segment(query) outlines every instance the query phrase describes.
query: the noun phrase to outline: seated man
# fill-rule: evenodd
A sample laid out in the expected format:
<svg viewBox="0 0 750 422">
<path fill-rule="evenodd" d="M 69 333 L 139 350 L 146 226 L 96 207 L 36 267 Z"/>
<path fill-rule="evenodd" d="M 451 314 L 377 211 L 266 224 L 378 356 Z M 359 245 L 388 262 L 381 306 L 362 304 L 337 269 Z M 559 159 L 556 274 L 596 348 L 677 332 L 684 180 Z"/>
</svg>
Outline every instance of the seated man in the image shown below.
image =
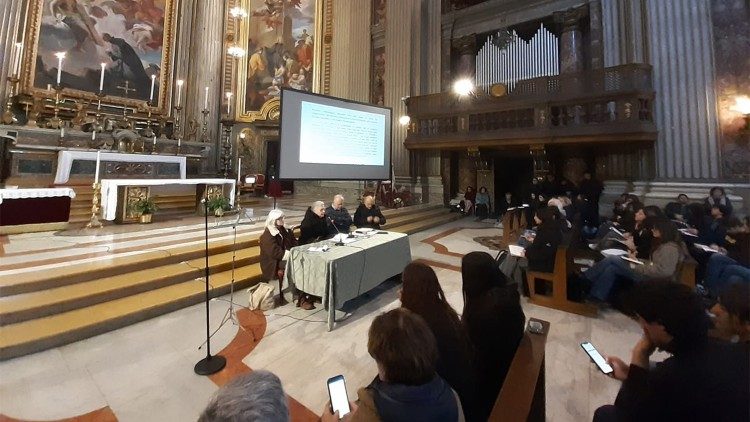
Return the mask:
<svg viewBox="0 0 750 422">
<path fill-rule="evenodd" d="M 711 308 L 711 312 L 714 316 L 714 324 L 719 336 L 727 339 L 732 342 L 737 343 L 746 349 L 746 356 L 750 347 L 750 284 L 739 282 L 731 284 L 724 289 L 718 298 L 718 302 Z"/>
<path fill-rule="evenodd" d="M 353 221 L 351 216 L 343 205 L 344 201 L 344 197 L 338 193 L 334 198 L 331 205 L 325 211 L 326 218 L 329 218 L 329 235 L 335 235 L 340 232 L 345 234 L 349 233 Z"/>
<path fill-rule="evenodd" d="M 325 215 L 325 204 L 321 201 L 315 201 L 307 210 L 300 226 L 301 235 L 300 233 L 299 243 L 302 245 L 315 242 L 324 239 L 329 236 L 328 229 L 328 222 Z"/>
<path fill-rule="evenodd" d="M 687 195 L 683 193 L 677 196 L 677 202 L 671 202 L 666 205 L 664 211 L 666 216 L 671 219 L 683 221 L 687 215 L 688 212 L 687 207 L 689 204 L 689 199 Z"/>
<path fill-rule="evenodd" d="M 264 370 L 255 370 L 249 373 L 238 376 L 218 390 L 205 409 L 198 420 L 200 422 L 228 422 L 232 421 L 265 422 L 286 422 L 290 420 L 287 399 L 278 377 L 272 373 Z"/>
<path fill-rule="evenodd" d="M 354 225 L 360 228 L 365 228 L 380 229 L 380 224 L 385 224 L 386 220 L 379 208 L 375 203 L 373 195 L 368 195 L 363 198 L 363 203 L 359 205 L 354 215 Z"/>
<path fill-rule="evenodd" d="M 606 359 L 614 370 L 611 376 L 623 382 L 614 405 L 601 406 L 594 415 L 594 421 L 748 421 L 748 412 L 748 360 L 739 349 L 724 343 L 707 339 L 708 321 L 702 302 L 686 285 L 653 281 L 637 286 L 630 296 L 629 309 L 635 316 L 643 331 L 642 337 L 634 347 L 629 365 L 612 355 Z M 652 367 L 648 359 L 658 347 L 673 355 Z"/>
</svg>

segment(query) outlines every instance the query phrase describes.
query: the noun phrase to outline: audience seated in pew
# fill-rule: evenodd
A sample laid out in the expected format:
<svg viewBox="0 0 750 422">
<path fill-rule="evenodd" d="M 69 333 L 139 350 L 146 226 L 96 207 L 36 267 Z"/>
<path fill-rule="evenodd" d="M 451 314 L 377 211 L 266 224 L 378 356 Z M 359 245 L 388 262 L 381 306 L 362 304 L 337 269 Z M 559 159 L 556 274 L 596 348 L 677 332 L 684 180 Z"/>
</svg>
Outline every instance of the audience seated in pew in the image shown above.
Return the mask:
<svg viewBox="0 0 750 422">
<path fill-rule="evenodd" d="M 272 373 L 264 370 L 257 370 L 238 376 L 222 387 L 216 392 L 199 418 L 197 422 L 286 422 L 290 421 L 287 399 L 278 377 Z"/>
<path fill-rule="evenodd" d="M 680 237 L 676 227 L 671 221 L 663 218 L 654 221 L 652 232 L 654 247 L 649 260 L 639 264 L 628 261 L 619 256 L 609 256 L 598 262 L 581 276 L 591 284 L 589 298 L 595 302 L 605 302 L 609 300 L 616 281 L 620 278 L 637 283 L 649 279 L 675 279 L 677 270 L 687 254 L 686 248 Z M 635 259 L 635 254 L 631 251 L 630 258 Z"/>
<path fill-rule="evenodd" d="M 708 197 L 704 201 L 705 212 L 710 214 L 710 209 L 715 206 L 721 206 L 725 207 L 725 211 L 724 215 L 728 216 L 732 215 L 733 211 L 733 207 L 731 202 L 726 195 L 725 190 L 721 187 L 716 186 L 710 189 Z"/>
<path fill-rule="evenodd" d="M 627 247 L 628 251 L 634 253 L 637 258 L 642 259 L 648 259 L 651 255 L 653 239 L 652 230 L 654 222 L 658 219 L 663 219 L 664 216 L 660 208 L 653 206 L 647 206 L 643 207 L 637 206 L 634 217 L 635 223 L 633 233 L 624 232 L 624 240 L 622 244 Z M 600 245 L 599 250 L 607 249 L 608 245 Z"/>
<path fill-rule="evenodd" d="M 714 325 L 717 331 L 718 336 L 747 349 L 748 356 L 750 359 L 750 283 L 746 282 L 735 282 L 730 284 L 719 294 L 717 302 L 711 308 L 711 313 L 714 318 Z"/>
<path fill-rule="evenodd" d="M 672 202 L 668 203 L 665 207 L 664 212 L 667 218 L 674 220 L 684 221 L 686 216 L 688 212 L 689 198 L 686 194 L 682 193 L 676 197 L 676 202 Z"/>
<path fill-rule="evenodd" d="M 627 307 L 642 328 L 643 335 L 632 350 L 630 364 L 615 356 L 608 356 L 607 361 L 614 369 L 612 376 L 623 382 L 614 404 L 601 407 L 595 412 L 594 422 L 622 421 L 748 421 L 750 416 L 748 387 L 750 383 L 747 349 L 707 338 L 709 322 L 700 298 L 685 285 L 675 283 L 654 281 L 640 284 L 630 293 Z M 672 354 L 662 362 L 652 366 L 649 359 L 657 348 Z"/>
<path fill-rule="evenodd" d="M 375 203 L 374 197 L 371 195 L 367 195 L 363 197 L 363 203 L 359 205 L 355 212 L 353 222 L 357 228 L 370 228 L 379 230 L 381 226 L 387 222 L 379 207 Z"/>
<path fill-rule="evenodd" d="M 301 234 L 299 240 L 299 244 L 303 245 L 323 240 L 329 236 L 329 223 L 326 218 L 325 213 L 325 204 L 321 201 L 315 201 L 307 210 L 300 225 L 300 230 Z"/>
<path fill-rule="evenodd" d="M 462 257 L 462 273 L 464 304 L 462 320 L 474 349 L 474 362 L 476 377 L 477 420 L 485 420 L 490 413 L 504 380 L 520 340 L 523 336 L 525 317 L 520 304 L 520 297 L 517 286 L 513 284 L 509 285 L 506 278 L 499 270 L 493 257 L 484 252 L 472 252 Z"/>
<path fill-rule="evenodd" d="M 350 421 L 399 421 L 410 422 L 422 420 L 427 421 L 464 421 L 463 413 L 459 397 L 446 381 L 437 374 L 435 369 L 438 358 L 437 344 L 434 336 L 423 318 L 405 308 L 397 308 L 380 315 L 373 320 L 368 336 L 368 351 L 377 364 L 378 374 L 368 386 L 358 390 L 358 408 L 351 417 Z M 331 420 L 330 409 L 325 409 L 323 420 Z"/>
<path fill-rule="evenodd" d="M 475 376 L 471 363 L 471 353 L 472 347 L 464 327 L 461 323 L 459 316 L 448 303 L 434 271 L 430 266 L 419 262 L 411 262 L 404 270 L 402 274 L 403 285 L 400 294 L 400 300 L 403 307 L 423 317 L 435 337 L 438 351 L 438 359 L 436 363 L 436 371 L 457 393 L 461 401 L 465 416 L 467 421 L 480 420 L 473 416 L 476 410 L 475 399 Z"/>
<path fill-rule="evenodd" d="M 536 226 L 535 234 L 526 234 L 526 244 L 523 258 L 511 255 L 506 257 L 500 265 L 500 269 L 506 277 L 522 287 L 524 283 L 523 278 L 523 270 L 527 268 L 533 271 L 552 272 L 554 268 L 555 256 L 558 248 L 563 240 L 563 236 L 558 219 L 557 209 L 553 207 L 545 207 L 537 210 L 534 219 Z"/>
<path fill-rule="evenodd" d="M 717 252 L 710 255 L 705 274 L 703 285 L 713 297 L 719 297 L 729 284 L 736 283 L 742 283 L 750 285 L 750 269 L 722 253 Z"/>
<path fill-rule="evenodd" d="M 485 186 L 480 187 L 475 199 L 476 200 L 475 209 L 475 213 L 478 219 L 483 219 L 488 217 L 491 209 L 491 204 L 489 195 L 488 191 Z"/>
</svg>

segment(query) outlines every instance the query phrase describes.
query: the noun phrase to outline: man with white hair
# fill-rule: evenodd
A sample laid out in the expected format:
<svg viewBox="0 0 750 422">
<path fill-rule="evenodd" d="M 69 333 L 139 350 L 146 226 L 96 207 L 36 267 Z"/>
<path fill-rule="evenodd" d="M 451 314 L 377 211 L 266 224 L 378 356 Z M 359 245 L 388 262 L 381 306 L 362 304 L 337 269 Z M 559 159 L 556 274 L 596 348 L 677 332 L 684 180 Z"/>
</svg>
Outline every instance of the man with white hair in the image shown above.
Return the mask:
<svg viewBox="0 0 750 422">
<path fill-rule="evenodd" d="M 304 245 L 305 244 L 312 243 L 324 239 L 328 236 L 328 223 L 325 217 L 325 204 L 321 201 L 315 201 L 307 210 L 300 226 L 301 235 L 300 233 L 299 243 Z"/>
<path fill-rule="evenodd" d="M 350 230 L 350 227 L 353 223 L 351 216 L 343 205 L 344 201 L 344 197 L 338 193 L 334 198 L 332 204 L 325 210 L 325 214 L 331 224 L 329 226 L 329 234 L 334 235 L 339 232 L 347 234 Z"/>
<path fill-rule="evenodd" d="M 289 250 L 297 243 L 292 233 L 284 227 L 284 212 L 278 208 L 270 211 L 265 224 L 265 229 L 259 240 L 260 252 L 260 265 L 264 281 L 278 280 L 279 286 L 279 295 L 276 300 L 276 305 L 279 306 L 289 303 L 283 298 L 282 285 L 284 276 L 285 262 L 289 255 Z"/>
<path fill-rule="evenodd" d="M 256 370 L 250 373 L 238 376 L 216 392 L 199 418 L 198 422 L 232 422 L 237 421 L 256 422 L 290 422 L 287 400 L 279 378 L 272 373 L 264 370 Z"/>
</svg>

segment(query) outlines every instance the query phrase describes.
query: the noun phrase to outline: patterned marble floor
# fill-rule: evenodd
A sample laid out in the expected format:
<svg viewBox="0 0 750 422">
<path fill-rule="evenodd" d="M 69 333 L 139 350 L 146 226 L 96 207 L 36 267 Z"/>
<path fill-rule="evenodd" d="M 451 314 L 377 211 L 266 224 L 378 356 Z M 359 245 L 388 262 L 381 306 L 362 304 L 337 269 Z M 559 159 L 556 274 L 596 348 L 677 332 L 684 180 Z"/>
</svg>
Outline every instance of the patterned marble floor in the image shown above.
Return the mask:
<svg viewBox="0 0 750 422">
<path fill-rule="evenodd" d="M 289 396 L 299 402 L 293 414 L 295 420 L 309 420 L 321 410 L 327 399 L 325 380 L 333 375 L 344 374 L 350 397 L 356 397 L 356 389 L 370 381 L 377 371 L 366 349 L 367 330 L 375 315 L 399 305 L 396 285 L 386 284 L 360 300 L 332 332 L 327 332 L 322 307 L 308 312 L 289 305 L 260 315 L 242 311 L 242 319 L 250 318 L 248 335 L 230 323 L 220 329 L 212 341 L 212 350 L 219 351 L 226 347 L 231 367 L 222 377 L 203 377 L 193 374 L 193 365 L 206 354 L 197 347 L 204 341 L 204 306 L 196 305 L 131 326 L 69 345 L 0 363 L 0 416 L 0 420 L 57 420 L 96 412 L 91 420 L 148 421 L 174 421 L 195 420 L 213 392 L 234 374 L 253 369 L 267 369 L 279 375 Z M 628 358 L 632 346 L 641 335 L 636 323 L 616 311 L 605 311 L 597 318 L 587 318 L 523 303 L 525 315 L 551 321 L 546 364 L 547 420 L 552 421 L 590 421 L 596 407 L 613 401 L 620 383 L 602 375 L 580 349 L 579 342 L 590 340 L 604 353 Z M 458 310 L 462 308 L 460 267 L 460 255 L 476 250 L 489 250 L 473 241 L 473 237 L 499 234 L 500 230 L 489 224 L 463 219 L 410 236 L 413 259 L 422 259 L 433 265 L 451 304 Z M 228 306 L 226 299 L 212 301 L 211 327 L 218 327 Z M 247 304 L 247 294 L 243 292 L 236 297 L 238 304 Z"/>
</svg>

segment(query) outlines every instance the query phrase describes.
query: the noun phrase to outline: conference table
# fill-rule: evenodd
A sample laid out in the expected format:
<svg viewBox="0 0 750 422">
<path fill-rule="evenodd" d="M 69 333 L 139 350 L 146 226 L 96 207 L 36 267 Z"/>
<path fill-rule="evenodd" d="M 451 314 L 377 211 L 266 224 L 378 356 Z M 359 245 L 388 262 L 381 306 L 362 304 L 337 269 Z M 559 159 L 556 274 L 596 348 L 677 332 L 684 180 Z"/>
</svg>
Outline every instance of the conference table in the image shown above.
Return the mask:
<svg viewBox="0 0 750 422">
<path fill-rule="evenodd" d="M 322 297 L 324 307 L 328 309 L 328 331 L 332 331 L 335 320 L 335 310 L 341 308 L 346 301 L 353 299 L 373 289 L 389 278 L 401 273 L 407 264 L 411 263 L 411 255 L 408 235 L 394 232 L 386 232 L 381 230 L 346 240 L 347 244 L 337 247 L 332 240 L 328 240 L 291 248 L 284 277 L 290 287 L 296 288 L 308 294 Z M 325 246 L 329 248 L 324 251 L 319 250 Z"/>
</svg>

